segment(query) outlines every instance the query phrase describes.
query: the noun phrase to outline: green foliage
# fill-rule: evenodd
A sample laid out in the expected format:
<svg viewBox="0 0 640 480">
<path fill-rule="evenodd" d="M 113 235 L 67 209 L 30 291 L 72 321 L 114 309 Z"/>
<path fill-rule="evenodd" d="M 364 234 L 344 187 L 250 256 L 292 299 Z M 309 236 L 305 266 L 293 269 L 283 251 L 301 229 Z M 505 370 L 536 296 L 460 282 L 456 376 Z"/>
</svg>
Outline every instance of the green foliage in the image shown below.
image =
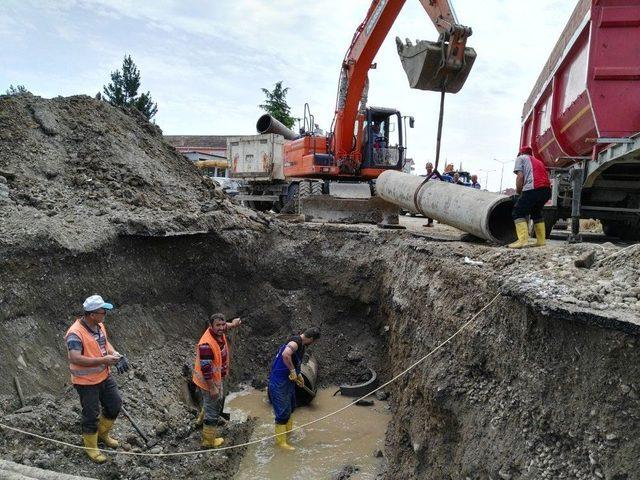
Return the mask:
<svg viewBox="0 0 640 480">
<path fill-rule="evenodd" d="M 290 116 L 290 108 L 286 101 L 286 96 L 289 88 L 282 88 L 282 81 L 280 81 L 275 84 L 273 91 L 263 88 L 262 89 L 266 97 L 264 104 L 258 106 L 264 110 L 289 128 L 293 127 L 296 119 Z"/>
<path fill-rule="evenodd" d="M 15 85 L 17 86 L 10 85 L 5 94 L 8 95 L 17 95 L 21 94 L 30 93 L 26 88 L 24 85 Z"/>
<path fill-rule="evenodd" d="M 111 83 L 103 87 L 103 91 L 107 101 L 114 106 L 123 106 L 137 109 L 141 112 L 150 120 L 155 116 L 158 110 L 157 103 L 154 103 L 149 92 L 138 95 L 138 90 L 141 83 L 140 79 L 141 75 L 130 55 L 126 55 L 123 60 L 122 71 L 118 70 L 111 73 Z"/>
</svg>

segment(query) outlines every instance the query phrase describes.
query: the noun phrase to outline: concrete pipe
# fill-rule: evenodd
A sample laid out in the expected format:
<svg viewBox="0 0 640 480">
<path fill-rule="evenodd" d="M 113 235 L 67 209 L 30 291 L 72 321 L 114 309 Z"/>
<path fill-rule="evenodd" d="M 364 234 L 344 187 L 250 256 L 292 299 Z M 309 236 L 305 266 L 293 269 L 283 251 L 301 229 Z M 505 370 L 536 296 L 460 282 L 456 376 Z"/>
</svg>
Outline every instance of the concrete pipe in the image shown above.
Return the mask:
<svg viewBox="0 0 640 480">
<path fill-rule="evenodd" d="M 389 170 L 379 176 L 376 183 L 377 194 L 383 199 L 411 212 L 421 213 L 427 217 L 432 218 L 483 239 L 502 244 L 515 240 L 515 229 L 511 215 L 513 204 L 512 198 L 501 194 L 484 191 L 432 179 L 425 183 L 426 178 Z"/>
<path fill-rule="evenodd" d="M 302 388 L 296 385 L 296 401 L 299 406 L 310 404 L 315 397 L 317 390 L 317 383 L 318 363 L 314 356 L 306 355 L 301 366 L 301 375 L 303 376 L 306 388 Z"/>
<path fill-rule="evenodd" d="M 258 120 L 256 124 L 256 128 L 259 134 L 263 134 L 272 133 L 282 135 L 285 139 L 290 140 L 294 140 L 300 137 L 298 135 L 275 118 L 268 114 L 263 114 Z"/>
</svg>

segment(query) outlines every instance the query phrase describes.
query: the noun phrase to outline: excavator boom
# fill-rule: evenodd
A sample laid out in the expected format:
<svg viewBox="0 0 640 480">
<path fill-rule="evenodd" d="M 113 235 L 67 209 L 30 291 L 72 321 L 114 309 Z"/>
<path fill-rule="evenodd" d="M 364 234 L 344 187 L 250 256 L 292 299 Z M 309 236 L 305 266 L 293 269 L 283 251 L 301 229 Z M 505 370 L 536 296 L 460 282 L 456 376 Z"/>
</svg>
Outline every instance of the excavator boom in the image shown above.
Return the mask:
<svg viewBox="0 0 640 480">
<path fill-rule="evenodd" d="M 331 149 L 338 163 L 345 163 L 351 169 L 356 169 L 360 162 L 359 139 L 353 135 L 362 124 L 367 101 L 368 81 L 368 73 L 374 58 L 401 10 L 406 0 L 373 0 L 365 19 L 358 27 L 343 61 L 333 128 L 333 136 Z M 462 87 L 475 58 L 475 52 L 471 49 L 466 49 L 466 39 L 472 33 L 470 28 L 460 25 L 449 0 L 419 0 L 440 34 L 440 40 L 436 42 L 419 42 L 415 47 L 408 42 L 406 46 L 397 40 L 399 53 L 411 87 L 426 90 L 443 91 L 455 93 Z"/>
</svg>

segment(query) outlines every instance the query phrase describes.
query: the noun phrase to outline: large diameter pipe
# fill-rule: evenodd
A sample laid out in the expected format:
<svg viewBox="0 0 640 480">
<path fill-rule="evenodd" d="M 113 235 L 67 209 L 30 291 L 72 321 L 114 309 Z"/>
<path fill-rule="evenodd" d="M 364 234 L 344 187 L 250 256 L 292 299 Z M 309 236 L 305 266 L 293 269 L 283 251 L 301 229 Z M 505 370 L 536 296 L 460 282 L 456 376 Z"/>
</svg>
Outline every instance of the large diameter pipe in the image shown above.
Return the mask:
<svg viewBox="0 0 640 480">
<path fill-rule="evenodd" d="M 256 124 L 256 128 L 259 134 L 263 134 L 272 133 L 282 135 L 285 139 L 290 140 L 294 140 L 300 137 L 294 132 L 272 116 L 268 114 L 263 114 L 258 120 Z"/>
<path fill-rule="evenodd" d="M 387 170 L 380 175 L 376 182 L 376 190 L 378 195 L 385 200 L 411 212 L 421 213 L 427 217 L 452 226 L 480 238 L 502 244 L 510 242 L 516 239 L 514 224 L 511 215 L 513 204 L 511 197 L 446 182 L 433 178 L 426 182 L 426 178 L 391 170 Z"/>
<path fill-rule="evenodd" d="M 296 400 L 298 405 L 301 406 L 310 404 L 316 396 L 317 388 L 318 363 L 314 356 L 306 354 L 301 365 L 301 375 L 303 376 L 305 387 L 301 387 L 296 384 L 295 388 L 296 392 Z"/>
</svg>

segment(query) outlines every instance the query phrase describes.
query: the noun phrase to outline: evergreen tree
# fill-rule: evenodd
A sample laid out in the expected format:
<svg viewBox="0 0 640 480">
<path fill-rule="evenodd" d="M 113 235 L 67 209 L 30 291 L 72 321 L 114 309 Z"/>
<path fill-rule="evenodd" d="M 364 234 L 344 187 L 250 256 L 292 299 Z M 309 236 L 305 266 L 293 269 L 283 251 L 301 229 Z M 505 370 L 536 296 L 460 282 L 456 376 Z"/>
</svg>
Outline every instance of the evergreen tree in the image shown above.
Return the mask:
<svg viewBox="0 0 640 480">
<path fill-rule="evenodd" d="M 112 105 L 117 106 L 123 106 L 137 109 L 141 112 L 150 120 L 155 116 L 158 110 L 157 103 L 154 103 L 149 92 L 138 95 L 138 90 L 141 84 L 140 79 L 141 75 L 130 55 L 126 55 L 123 60 L 122 71 L 118 70 L 111 73 L 111 83 L 103 87 L 103 91 L 107 101 Z"/>
<path fill-rule="evenodd" d="M 290 108 L 286 101 L 286 96 L 289 88 L 282 88 L 282 81 L 280 81 L 275 84 L 273 91 L 263 88 L 262 89 L 266 97 L 264 104 L 258 106 L 264 110 L 289 128 L 293 127 L 296 119 L 290 116 Z"/>
<path fill-rule="evenodd" d="M 10 85 L 5 94 L 8 95 L 17 95 L 21 94 L 30 93 L 26 88 L 24 85 L 15 85 L 17 86 Z"/>
</svg>

